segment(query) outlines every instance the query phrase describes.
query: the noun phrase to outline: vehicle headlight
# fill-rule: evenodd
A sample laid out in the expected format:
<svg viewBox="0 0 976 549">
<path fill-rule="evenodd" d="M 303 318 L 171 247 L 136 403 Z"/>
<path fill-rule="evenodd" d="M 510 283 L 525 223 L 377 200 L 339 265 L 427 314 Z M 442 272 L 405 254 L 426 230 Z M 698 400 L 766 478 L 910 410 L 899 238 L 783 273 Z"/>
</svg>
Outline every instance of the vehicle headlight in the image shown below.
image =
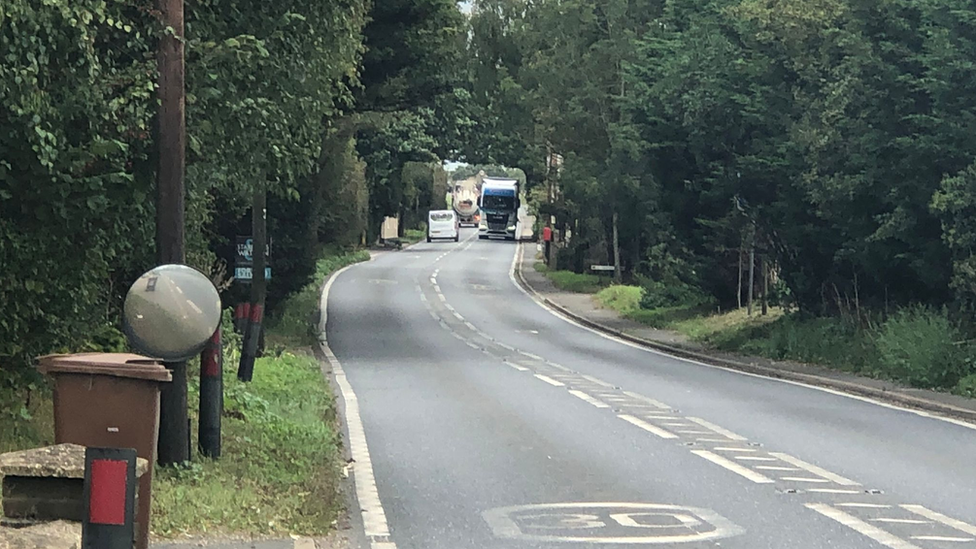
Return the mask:
<svg viewBox="0 0 976 549">
<path fill-rule="evenodd" d="M 512 231 L 516 230 L 516 225 L 512 224 L 513 225 L 509 225 L 507 229 L 508 231 Z"/>
<path fill-rule="evenodd" d="M 479 223 L 479 227 L 487 229 L 488 226 L 487 221 L 488 220 L 482 219 Z"/>
</svg>

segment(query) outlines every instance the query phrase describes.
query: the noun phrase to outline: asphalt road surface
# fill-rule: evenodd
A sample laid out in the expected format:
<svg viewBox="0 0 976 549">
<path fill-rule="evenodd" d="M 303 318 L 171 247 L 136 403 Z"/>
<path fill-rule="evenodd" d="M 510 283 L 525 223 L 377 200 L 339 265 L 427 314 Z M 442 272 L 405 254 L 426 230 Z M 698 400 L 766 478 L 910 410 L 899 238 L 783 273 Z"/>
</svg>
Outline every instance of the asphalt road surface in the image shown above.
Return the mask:
<svg viewBox="0 0 976 549">
<path fill-rule="evenodd" d="M 512 274 L 519 246 L 507 241 L 478 241 L 473 230 L 464 230 L 461 243 L 434 242 L 383 255 L 339 274 L 328 291 L 328 351 L 339 363 L 339 381 L 347 407 L 357 495 L 363 507 L 364 528 L 375 549 L 429 549 L 622 547 L 828 548 L 976 548 L 976 431 L 970 426 L 806 386 L 742 374 L 665 356 L 614 340 L 578 326 L 546 310 L 515 284 Z"/>
</svg>

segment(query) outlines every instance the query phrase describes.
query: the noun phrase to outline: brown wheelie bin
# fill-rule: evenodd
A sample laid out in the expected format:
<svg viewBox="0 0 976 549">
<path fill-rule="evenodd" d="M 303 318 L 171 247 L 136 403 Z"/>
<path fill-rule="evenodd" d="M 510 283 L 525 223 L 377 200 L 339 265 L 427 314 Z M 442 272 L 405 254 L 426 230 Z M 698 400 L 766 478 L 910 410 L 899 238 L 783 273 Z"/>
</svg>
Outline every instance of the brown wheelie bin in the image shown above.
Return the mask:
<svg viewBox="0 0 976 549">
<path fill-rule="evenodd" d="M 171 382 L 171 373 L 159 361 L 139 355 L 120 353 L 84 353 L 80 354 L 44 356 L 39 359 L 38 370 L 51 376 L 54 382 L 54 410 L 56 443 L 72 443 L 91 447 L 134 448 L 138 456 L 149 461 L 149 471 L 141 477 L 138 495 L 136 549 L 147 549 L 150 523 L 152 473 L 155 462 L 159 427 L 160 383 Z"/>
</svg>

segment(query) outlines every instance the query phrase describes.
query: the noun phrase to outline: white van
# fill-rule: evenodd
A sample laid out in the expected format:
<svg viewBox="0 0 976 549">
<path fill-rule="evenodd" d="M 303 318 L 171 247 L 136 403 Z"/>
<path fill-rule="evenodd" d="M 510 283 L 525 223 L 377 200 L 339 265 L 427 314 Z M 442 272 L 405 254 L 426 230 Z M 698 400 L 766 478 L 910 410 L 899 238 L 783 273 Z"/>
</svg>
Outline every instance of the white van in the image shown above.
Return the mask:
<svg viewBox="0 0 976 549">
<path fill-rule="evenodd" d="M 428 221 L 427 243 L 435 239 L 452 239 L 457 243 L 459 240 L 459 221 L 454 210 L 434 210 L 429 212 Z"/>
</svg>

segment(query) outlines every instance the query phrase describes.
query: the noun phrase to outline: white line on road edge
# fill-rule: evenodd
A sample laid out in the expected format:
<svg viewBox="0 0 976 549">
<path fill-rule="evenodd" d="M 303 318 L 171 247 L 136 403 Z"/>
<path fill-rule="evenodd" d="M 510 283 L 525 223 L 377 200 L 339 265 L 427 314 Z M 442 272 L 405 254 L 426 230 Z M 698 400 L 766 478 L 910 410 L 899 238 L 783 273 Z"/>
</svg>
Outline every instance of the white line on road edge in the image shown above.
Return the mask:
<svg viewBox="0 0 976 549">
<path fill-rule="evenodd" d="M 534 374 L 534 377 L 551 385 L 559 387 L 566 386 L 563 383 L 541 374 Z"/>
<path fill-rule="evenodd" d="M 861 484 L 854 481 L 833 473 L 814 465 L 784 453 L 769 452 L 771 455 L 785 462 L 800 468 L 838 484 L 844 486 L 858 486 Z"/>
<path fill-rule="evenodd" d="M 349 446 L 353 462 L 352 469 L 356 495 L 362 514 L 365 534 L 369 540 L 372 549 L 396 549 L 395 543 L 389 542 L 390 532 L 383 507 L 379 496 L 358 403 L 358 399 L 338 359 L 328 345 L 327 334 L 328 297 L 333 284 L 338 277 L 353 266 L 348 266 L 333 274 L 323 288 L 319 305 L 321 311 L 319 329 L 321 336 L 320 346 L 330 364 L 345 405 L 346 422 L 349 433 Z"/>
<path fill-rule="evenodd" d="M 619 418 L 659 437 L 665 439 L 674 439 L 678 438 L 676 435 L 666 430 L 653 425 L 631 415 L 618 415 Z"/>
<path fill-rule="evenodd" d="M 951 527 L 967 534 L 976 535 L 976 526 L 961 521 L 931 510 L 919 505 L 907 505 L 900 505 L 904 509 L 916 514 Z"/>
<path fill-rule="evenodd" d="M 892 549 L 920 549 L 919 547 L 906 540 L 893 535 L 888 532 L 859 519 L 851 515 L 826 504 L 811 503 L 806 505 L 806 507 L 819 513 L 824 516 L 834 520 L 879 543 Z"/>
<path fill-rule="evenodd" d="M 691 359 L 673 355 L 608 334 L 580 323 L 554 309 L 542 301 L 542 299 L 522 286 L 515 277 L 515 271 L 523 254 L 521 242 L 517 247 L 511 266 L 510 279 L 514 286 L 539 306 L 554 316 L 576 327 L 594 334 L 605 339 L 651 354 L 682 362 L 750 377 L 797 386 L 863 402 L 897 411 L 909 413 L 921 417 L 949 423 L 972 430 L 976 430 L 976 424 L 954 418 L 892 404 L 875 399 L 807 383 L 747 372 L 728 367 L 710 364 Z"/>
<path fill-rule="evenodd" d="M 741 476 L 755 483 L 775 483 L 772 479 L 731 461 L 723 457 L 709 451 L 701 450 L 694 450 L 692 453 Z"/>
<path fill-rule="evenodd" d="M 746 441 L 747 438 L 700 418 L 694 417 L 687 417 L 686 419 L 719 434 L 723 435 L 731 440 L 740 441 Z"/>
<path fill-rule="evenodd" d="M 581 391 L 577 390 L 570 390 L 569 393 L 574 396 L 592 405 L 597 408 L 609 408 L 609 405 Z"/>
</svg>

